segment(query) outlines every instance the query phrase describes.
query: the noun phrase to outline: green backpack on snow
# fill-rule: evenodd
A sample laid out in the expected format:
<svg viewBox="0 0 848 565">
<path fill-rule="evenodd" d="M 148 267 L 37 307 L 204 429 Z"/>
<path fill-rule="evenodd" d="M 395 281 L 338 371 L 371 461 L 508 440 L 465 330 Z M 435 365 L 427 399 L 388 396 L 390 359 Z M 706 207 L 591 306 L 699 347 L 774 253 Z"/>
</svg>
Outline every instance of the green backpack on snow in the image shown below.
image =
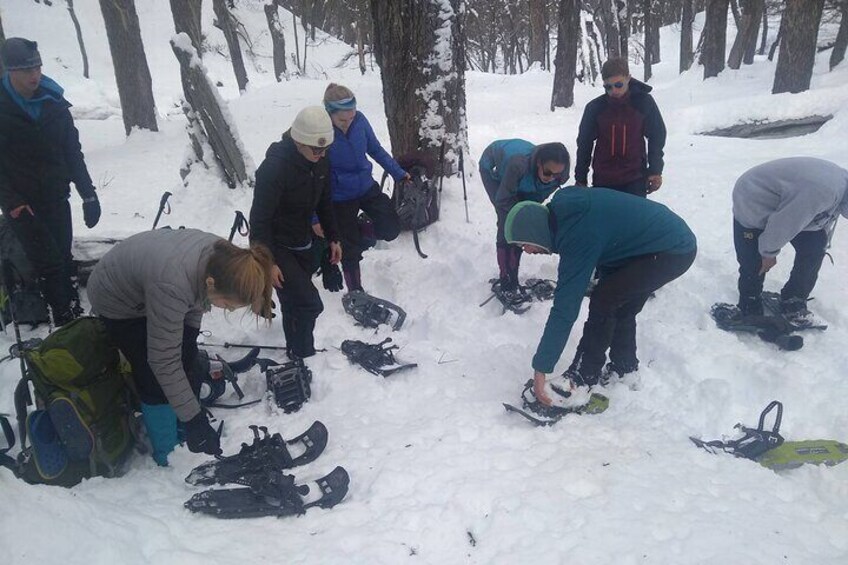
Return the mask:
<svg viewBox="0 0 848 565">
<path fill-rule="evenodd" d="M 5 455 L 4 464 L 12 468 L 19 477 L 30 483 L 72 486 L 91 476 L 118 476 L 135 443 L 133 409 L 135 404 L 127 367 L 122 365 L 118 350 L 110 342 L 102 322 L 94 317 L 83 317 L 68 324 L 51 334 L 38 346 L 23 352 L 24 375 L 15 391 L 15 406 L 22 449 L 14 465 L 8 463 L 12 459 Z M 29 383 L 34 391 L 34 411 L 27 410 L 33 403 Z M 29 436 L 30 446 L 25 445 Z"/>
</svg>

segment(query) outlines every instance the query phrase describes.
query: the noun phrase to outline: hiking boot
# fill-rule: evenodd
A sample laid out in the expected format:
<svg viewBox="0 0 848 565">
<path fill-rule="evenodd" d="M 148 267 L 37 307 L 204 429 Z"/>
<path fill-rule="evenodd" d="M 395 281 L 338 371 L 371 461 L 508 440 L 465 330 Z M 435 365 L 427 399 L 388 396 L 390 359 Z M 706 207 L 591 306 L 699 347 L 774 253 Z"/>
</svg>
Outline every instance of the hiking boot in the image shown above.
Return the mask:
<svg viewBox="0 0 848 565">
<path fill-rule="evenodd" d="M 764 313 L 762 301 L 760 297 L 747 297 L 745 298 L 740 298 L 738 306 L 740 317 L 749 316 L 762 316 Z"/>
<path fill-rule="evenodd" d="M 793 324 L 802 326 L 809 324 L 812 318 L 812 313 L 808 310 L 806 305 L 807 301 L 804 299 L 795 297 L 781 300 L 781 311 L 787 321 Z"/>
<path fill-rule="evenodd" d="M 639 371 L 638 362 L 632 365 L 626 365 L 609 362 L 605 367 L 600 379 L 605 384 L 614 378 L 619 380 L 623 378 L 627 375 Z"/>
<path fill-rule="evenodd" d="M 592 387 L 601 385 L 601 373 L 593 374 L 579 371 L 578 369 L 570 368 L 564 372 L 562 376 L 570 381 L 576 387 Z"/>
</svg>

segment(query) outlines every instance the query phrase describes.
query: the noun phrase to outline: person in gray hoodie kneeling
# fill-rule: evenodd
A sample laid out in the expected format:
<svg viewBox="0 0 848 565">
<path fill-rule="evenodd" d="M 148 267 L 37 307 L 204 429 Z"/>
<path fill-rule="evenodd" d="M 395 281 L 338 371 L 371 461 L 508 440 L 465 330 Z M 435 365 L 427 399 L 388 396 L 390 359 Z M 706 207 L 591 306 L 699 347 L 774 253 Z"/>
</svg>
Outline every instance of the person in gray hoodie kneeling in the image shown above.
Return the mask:
<svg viewBox="0 0 848 565">
<path fill-rule="evenodd" d="M 797 253 L 790 276 L 780 293 L 782 310 L 790 321 L 801 321 L 809 316 L 806 303 L 816 283 L 819 271 L 839 214 L 848 218 L 848 170 L 826 160 L 807 157 L 793 157 L 766 162 L 747 171 L 737 180 L 733 192 L 734 242 L 739 268 L 739 308 L 742 315 L 763 315 L 763 308 L 761 296 L 766 273 L 777 264 L 777 256 L 787 243 L 791 243 Z"/>
</svg>

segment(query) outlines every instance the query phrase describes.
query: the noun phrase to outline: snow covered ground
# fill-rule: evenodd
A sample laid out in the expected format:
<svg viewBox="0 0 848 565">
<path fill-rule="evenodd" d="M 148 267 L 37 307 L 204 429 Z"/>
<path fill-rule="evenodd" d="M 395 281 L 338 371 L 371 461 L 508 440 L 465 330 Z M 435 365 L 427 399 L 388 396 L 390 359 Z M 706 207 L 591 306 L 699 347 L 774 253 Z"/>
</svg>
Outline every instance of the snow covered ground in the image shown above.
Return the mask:
<svg viewBox="0 0 848 565">
<path fill-rule="evenodd" d="M 736 176 L 762 161 L 795 154 L 822 157 L 848 168 L 848 65 L 827 72 L 828 52 L 818 55 L 811 91 L 795 95 L 770 95 L 774 64 L 758 56 L 754 65 L 703 82 L 700 67 L 678 76 L 676 31 L 663 29 L 663 63 L 654 66 L 654 93 L 669 128 L 664 186 L 654 197 L 684 216 L 699 238 L 699 257 L 690 272 L 658 293 L 639 317 L 640 391 L 618 383 L 609 390 L 611 409 L 599 416 L 570 417 L 552 429 L 538 429 L 504 412 L 500 402 L 518 399 L 549 309 L 541 303 L 522 316 L 502 315 L 495 303 L 477 307 L 488 295 L 487 279 L 495 275 L 494 215 L 475 171 L 469 165 L 467 224 L 459 178 L 445 181 L 441 221 L 420 236 L 427 260 L 417 258 L 409 234 L 369 252 L 362 268 L 366 290 L 404 306 L 409 318 L 400 332 L 363 330 L 342 312 L 339 294 L 322 293 L 326 308 L 317 325 L 317 345 L 329 349 L 308 362 L 314 374 L 313 398 L 293 416 L 262 405 L 217 414 L 227 422 L 223 445 L 228 454 L 249 438 L 248 424 L 262 424 L 293 438 L 318 418 L 330 428 L 330 446 L 317 462 L 295 471 L 299 479 L 315 478 L 342 464 L 351 474 L 351 490 L 342 505 L 298 518 L 226 522 L 190 515 L 181 504 L 195 492 L 182 478 L 206 457 L 178 448 L 166 470 L 139 456 L 125 478 L 88 480 L 72 490 L 28 486 L 0 470 L 0 563 L 208 564 L 215 563 L 347 563 L 840 564 L 848 563 L 848 464 L 831 468 L 808 467 L 781 474 L 729 456 L 712 456 L 692 446 L 688 435 L 717 439 L 739 421 L 754 425 L 762 407 L 775 398 L 785 403 L 783 433 L 788 439 L 847 438 L 848 311 L 844 308 L 848 255 L 848 227 L 838 227 L 811 306 L 831 325 L 825 333 L 807 335 L 803 350 L 786 354 L 754 338 L 718 331 L 707 313 L 712 302 L 735 300 L 736 267 L 731 238 L 731 190 Z M 71 22 L 65 9 L 14 0 L 0 0 L 6 36 L 22 35 L 39 41 L 46 71 L 68 89 L 92 177 L 99 183 L 104 216 L 94 231 L 85 229 L 80 212 L 74 218 L 77 238 L 122 237 L 151 227 L 161 192 L 173 191 L 172 212 L 161 224 L 192 226 L 228 235 L 234 209 L 249 210 L 250 191 L 230 190 L 209 175 L 193 174 L 188 188 L 181 185 L 177 171 L 188 146 L 183 117 L 173 108 L 180 91 L 177 66 L 168 44 L 172 25 L 165 0 L 137 2 L 160 115 L 160 133 L 138 132 L 125 139 L 102 20 L 95 0 L 76 1 L 92 64 L 91 80 L 83 79 Z M 259 0 L 238 2 L 259 57 L 248 65 L 250 88 L 239 98 L 228 62 L 215 52 L 204 57 L 235 117 L 244 143 L 257 165 L 302 106 L 318 103 L 329 80 L 349 85 L 384 143 L 388 145 L 379 74 L 335 65 L 350 49 L 329 38 L 310 54 L 308 76 L 277 84 L 271 75 L 270 45 Z M 548 112 L 552 74 L 536 71 L 519 76 L 467 74 L 471 164 L 493 138 L 522 137 L 535 142 L 562 140 L 573 153 L 582 107 L 602 89 L 579 85 L 575 108 Z M 835 115 L 818 133 L 788 140 L 748 140 L 702 137 L 695 133 L 752 119 L 799 117 L 815 113 Z M 397 357 L 418 363 L 420 368 L 384 380 L 349 365 L 338 348 L 344 339 L 378 340 L 390 335 L 402 347 Z M 281 328 L 258 326 L 246 316 L 217 312 L 203 320 L 207 341 L 281 344 Z M 19 375 L 16 363 L 0 364 L 0 412 L 12 412 L 12 390 Z M 557 269 L 553 257 L 525 257 L 522 276 L 552 278 Z M 792 249 L 785 249 L 766 286 L 778 290 L 791 268 Z M 264 379 L 257 372 L 240 381 L 249 399 L 264 393 Z M 225 45 L 207 4 L 203 22 L 213 44 Z M 559 367 L 565 370 L 580 334 L 580 318 Z M 0 352 L 7 349 L 14 337 L 0 335 Z M 287 44 L 292 50 L 291 19 L 286 15 Z"/>
</svg>

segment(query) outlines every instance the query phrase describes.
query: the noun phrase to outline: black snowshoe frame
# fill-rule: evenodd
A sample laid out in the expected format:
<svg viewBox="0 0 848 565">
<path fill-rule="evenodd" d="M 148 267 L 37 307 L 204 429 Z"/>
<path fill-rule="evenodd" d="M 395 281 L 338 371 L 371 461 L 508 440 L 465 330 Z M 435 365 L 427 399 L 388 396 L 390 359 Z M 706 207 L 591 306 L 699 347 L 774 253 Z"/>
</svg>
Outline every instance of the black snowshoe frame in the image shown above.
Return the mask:
<svg viewBox="0 0 848 565">
<path fill-rule="evenodd" d="M 399 348 L 395 345 L 390 345 L 393 339 L 387 338 L 378 344 L 370 344 L 356 340 L 345 340 L 341 346 L 341 350 L 352 363 L 358 364 L 372 374 L 387 377 L 398 372 L 416 367 L 417 363 L 399 363 L 394 356 L 393 351 Z"/>
<path fill-rule="evenodd" d="M 570 408 L 555 406 L 547 406 L 537 400 L 533 392 L 533 379 L 529 379 L 525 384 L 522 394 L 522 408 L 503 402 L 504 408 L 509 412 L 518 414 L 537 426 L 552 426 L 569 414 L 594 414 L 604 411 L 605 409 L 594 409 L 595 403 L 608 404 L 608 399 L 603 395 L 593 392 L 591 401 L 584 405 Z M 566 396 L 570 393 L 566 391 L 559 392 Z"/>
<path fill-rule="evenodd" d="M 267 389 L 277 406 L 287 413 L 297 412 L 311 395 L 312 372 L 305 365 L 302 359 L 296 359 L 288 363 L 282 364 L 266 359 L 258 359 L 257 363 L 261 366 L 266 376 Z"/>
<path fill-rule="evenodd" d="M 706 441 L 693 437 L 689 438 L 696 446 L 700 447 L 713 454 L 722 451 L 738 457 L 755 460 L 766 452 L 783 444 L 784 439 L 779 433 L 783 412 L 783 407 L 781 402 L 774 400 L 767 405 L 760 415 L 758 425 L 755 429 L 746 427 L 740 423 L 733 427 L 743 434 L 741 438 L 734 440 L 724 441 L 718 440 Z M 768 415 L 772 410 L 776 410 L 774 422 L 771 430 L 765 429 L 765 421 Z"/>
<path fill-rule="evenodd" d="M 518 285 L 514 291 L 504 291 L 501 287 L 501 280 L 497 278 L 489 279 L 492 294 L 478 306 L 484 306 L 496 297 L 503 307 L 503 313 L 510 311 L 517 314 L 521 314 L 527 311 L 533 301 L 545 301 L 553 298 L 556 287 L 556 282 L 548 279 L 529 278 L 524 285 Z"/>
<path fill-rule="evenodd" d="M 382 324 L 390 324 L 393 330 L 400 330 L 406 318 L 406 312 L 398 306 L 386 300 L 375 297 L 360 290 L 356 290 L 347 293 L 342 298 L 342 304 L 345 312 L 352 316 L 358 323 L 367 328 L 376 328 Z"/>
</svg>

